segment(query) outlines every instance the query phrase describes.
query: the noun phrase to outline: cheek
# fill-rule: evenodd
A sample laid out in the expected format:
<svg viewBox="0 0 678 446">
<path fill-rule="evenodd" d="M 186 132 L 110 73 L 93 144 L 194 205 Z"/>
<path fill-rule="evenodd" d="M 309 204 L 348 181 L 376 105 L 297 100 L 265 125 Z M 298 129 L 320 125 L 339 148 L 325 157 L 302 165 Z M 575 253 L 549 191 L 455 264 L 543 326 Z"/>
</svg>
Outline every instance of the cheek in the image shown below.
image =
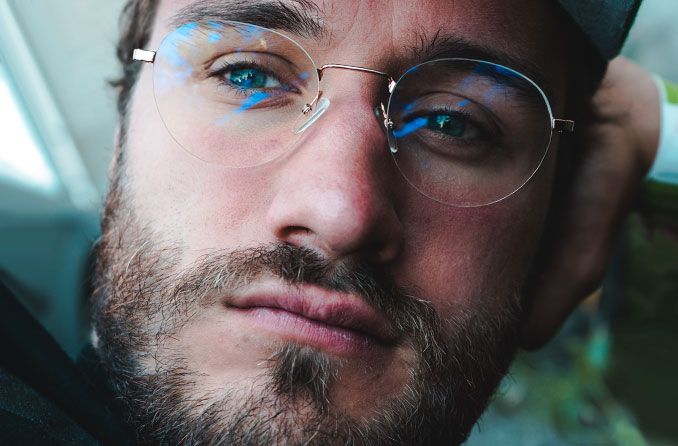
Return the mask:
<svg viewBox="0 0 678 446">
<path fill-rule="evenodd" d="M 239 242 L 263 241 L 263 234 L 256 234 L 258 217 L 266 200 L 268 176 L 262 169 L 230 169 L 220 165 L 207 163 L 195 157 L 178 145 L 167 132 L 155 105 L 152 89 L 152 70 L 145 68 L 141 76 L 131 103 L 126 151 L 126 161 L 127 189 L 131 194 L 134 209 L 140 222 L 153 222 L 153 230 L 163 235 L 164 240 L 181 241 L 180 245 L 191 249 L 185 253 L 187 262 L 209 249 L 232 246 Z"/>
<path fill-rule="evenodd" d="M 426 209 L 412 207 L 412 212 L 407 213 L 408 229 L 407 251 L 400 274 L 415 286 L 421 297 L 431 300 L 443 315 L 477 303 L 477 299 L 507 299 L 522 286 L 539 242 L 549 201 L 549 188 L 550 174 L 547 167 L 545 174 L 540 174 L 520 192 L 498 204 L 477 208 L 450 208 L 430 206 Z"/>
</svg>

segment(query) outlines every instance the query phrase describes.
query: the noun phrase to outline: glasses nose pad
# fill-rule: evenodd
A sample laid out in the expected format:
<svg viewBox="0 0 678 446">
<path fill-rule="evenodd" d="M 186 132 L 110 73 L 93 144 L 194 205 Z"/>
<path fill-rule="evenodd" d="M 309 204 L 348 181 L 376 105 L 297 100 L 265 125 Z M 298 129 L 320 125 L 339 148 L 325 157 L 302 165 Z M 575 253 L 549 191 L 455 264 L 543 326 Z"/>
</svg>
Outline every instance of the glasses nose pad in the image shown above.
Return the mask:
<svg viewBox="0 0 678 446">
<path fill-rule="evenodd" d="M 393 129 L 394 124 L 388 117 L 385 106 L 382 102 L 381 105 L 374 108 L 374 112 L 376 117 L 383 125 L 383 129 L 389 140 L 389 150 L 394 154 L 398 152 L 395 142 L 394 138 L 391 138 L 391 132 Z"/>
<path fill-rule="evenodd" d="M 293 130 L 295 134 L 301 133 L 311 126 L 315 122 L 323 115 L 330 105 L 330 101 L 327 97 L 323 97 L 317 101 L 316 106 L 311 115 L 309 116 L 302 114 L 298 120 Z"/>
</svg>

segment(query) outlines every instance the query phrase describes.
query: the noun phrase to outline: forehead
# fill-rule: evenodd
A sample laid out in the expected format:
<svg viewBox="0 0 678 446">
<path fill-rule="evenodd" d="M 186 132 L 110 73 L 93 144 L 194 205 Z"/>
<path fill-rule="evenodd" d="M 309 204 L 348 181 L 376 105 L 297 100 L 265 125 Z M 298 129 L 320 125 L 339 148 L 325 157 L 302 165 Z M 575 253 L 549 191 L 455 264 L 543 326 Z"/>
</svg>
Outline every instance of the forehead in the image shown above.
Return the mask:
<svg viewBox="0 0 678 446">
<path fill-rule="evenodd" d="M 373 0 L 252 0 L 244 2 L 240 0 L 161 0 L 155 24 L 151 45 L 157 48 L 164 36 L 183 23 L 209 18 L 242 21 L 276 29 L 283 27 L 282 32 L 291 36 L 306 48 L 319 66 L 325 63 L 343 63 L 367 66 L 396 74 L 421 61 L 439 57 L 464 57 L 485 59 L 508 66 L 529 76 L 548 91 L 562 86 L 566 49 L 562 17 L 554 1 L 532 0 Z M 281 18 L 279 13 L 286 9 L 288 14 Z M 435 53 L 442 48 L 442 53 Z"/>
<path fill-rule="evenodd" d="M 419 0 L 414 2 L 406 0 L 387 1 L 322 1 L 328 22 L 332 23 L 334 35 L 338 38 L 358 38 L 365 42 L 391 44 L 396 52 L 400 46 L 427 45 L 435 37 L 455 37 L 525 59 L 538 60 L 549 52 L 548 47 L 559 40 L 559 34 L 553 25 L 559 21 L 551 1 L 539 0 Z"/>
</svg>

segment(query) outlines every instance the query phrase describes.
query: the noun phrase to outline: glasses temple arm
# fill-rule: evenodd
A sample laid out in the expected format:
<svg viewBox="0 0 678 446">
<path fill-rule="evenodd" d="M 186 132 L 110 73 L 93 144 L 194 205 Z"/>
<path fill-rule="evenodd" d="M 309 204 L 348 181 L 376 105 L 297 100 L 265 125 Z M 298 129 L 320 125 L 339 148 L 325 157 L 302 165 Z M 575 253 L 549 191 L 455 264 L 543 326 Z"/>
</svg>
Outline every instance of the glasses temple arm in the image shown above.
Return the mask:
<svg viewBox="0 0 678 446">
<path fill-rule="evenodd" d="M 134 49 L 132 59 L 138 61 L 149 63 L 153 63 L 155 59 L 156 52 L 139 49 Z"/>
<path fill-rule="evenodd" d="M 555 132 L 560 133 L 574 133 L 575 123 L 573 120 L 553 119 L 552 124 L 552 128 Z"/>
</svg>

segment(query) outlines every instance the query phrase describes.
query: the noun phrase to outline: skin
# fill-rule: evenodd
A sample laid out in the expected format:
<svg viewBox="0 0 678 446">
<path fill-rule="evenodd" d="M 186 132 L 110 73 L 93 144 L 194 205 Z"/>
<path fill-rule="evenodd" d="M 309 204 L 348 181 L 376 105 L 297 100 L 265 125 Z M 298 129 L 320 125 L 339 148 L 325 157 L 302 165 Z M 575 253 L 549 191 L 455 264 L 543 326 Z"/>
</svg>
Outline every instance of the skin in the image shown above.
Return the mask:
<svg viewBox="0 0 678 446">
<path fill-rule="evenodd" d="M 550 229 L 555 241 L 550 247 L 532 297 L 533 304 L 528 313 L 523 328 L 521 344 L 524 348 L 533 349 L 541 347 L 551 339 L 569 315 L 580 302 L 600 287 L 608 266 L 618 229 L 633 206 L 638 189 L 654 160 L 659 140 L 659 95 L 651 74 L 625 58 L 619 57 L 610 63 L 605 78 L 592 100 L 594 112 L 602 118 L 596 124 L 584 127 L 586 145 L 582 147 L 585 157 L 573 180 L 571 189 L 565 202 L 563 216 L 559 224 Z M 661 228 L 675 234 L 675 227 Z"/>
<path fill-rule="evenodd" d="M 525 280 L 538 247 L 549 203 L 558 138 L 537 175 L 518 193 L 494 205 L 475 208 L 458 208 L 442 205 L 419 194 L 404 181 L 391 160 L 384 132 L 372 111 L 385 88 L 379 78 L 363 73 L 331 70 L 323 79 L 323 93 L 333 101 L 330 110 L 304 134 L 303 143 L 289 155 L 266 165 L 249 169 L 229 169 L 203 162 L 182 149 L 166 131 L 154 103 L 151 65 L 145 65 L 131 100 L 126 144 L 125 187 L 129 203 L 139 221 L 146 223 L 168 245 L 179 248 L 178 272 L 190 266 L 206 253 L 280 242 L 310 248 L 337 263 L 359 259 L 384 269 L 402 286 L 412 289 L 429 302 L 444 322 L 453 315 L 482 308 L 500 312 Z M 562 117 L 565 95 L 565 39 L 556 10 L 541 0 L 519 1 L 439 1 L 413 3 L 404 1 L 351 3 L 327 1 L 319 4 L 332 37 L 323 43 L 297 37 L 318 64 L 345 63 L 391 72 L 401 70 L 415 63 L 404 59 L 402 47 L 417 46 L 416 33 L 422 29 L 436 30 L 526 59 L 539 67 L 555 93 L 550 99 L 555 116 Z M 190 369 L 202 373 L 198 385 L 202 391 L 226 386 L 247 388 L 261 372 L 260 362 L 278 336 L 245 324 L 219 305 L 206 306 L 174 335 L 165 347 L 185 355 Z M 404 390 L 412 350 L 404 343 L 362 355 L 347 355 L 339 377 L 342 385 L 332 391 L 332 403 L 357 415 L 369 415 L 387 397 Z M 169 18 L 189 1 L 161 1 L 149 48 L 157 48 L 170 29 Z M 282 284 L 261 280 L 251 284 L 246 292 L 265 287 L 280 289 Z"/>
</svg>

